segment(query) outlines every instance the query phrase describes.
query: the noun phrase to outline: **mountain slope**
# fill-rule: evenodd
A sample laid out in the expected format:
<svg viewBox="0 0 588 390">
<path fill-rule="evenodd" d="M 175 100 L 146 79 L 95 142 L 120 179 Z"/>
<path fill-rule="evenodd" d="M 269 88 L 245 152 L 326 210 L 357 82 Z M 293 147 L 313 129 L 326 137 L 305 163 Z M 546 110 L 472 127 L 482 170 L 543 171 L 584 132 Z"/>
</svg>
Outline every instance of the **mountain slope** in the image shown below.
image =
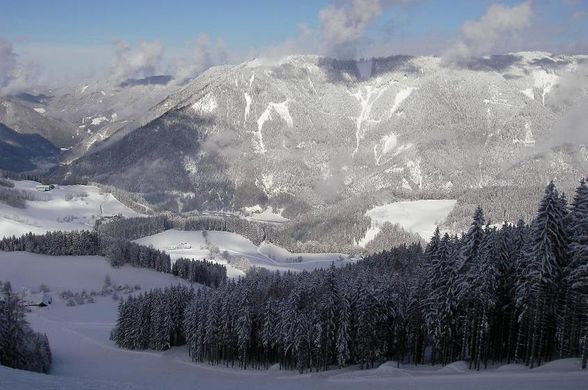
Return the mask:
<svg viewBox="0 0 588 390">
<path fill-rule="evenodd" d="M 0 99 L 0 122 L 20 133 L 27 134 L 38 134 L 49 140 L 55 145 L 59 147 L 69 147 L 75 144 L 79 139 L 72 125 L 62 120 L 54 118 L 48 115 L 46 110 L 43 106 L 43 97 L 28 95 L 22 95 L 21 99 L 12 97 Z M 24 103 L 23 98 L 28 98 L 28 103 Z"/>
<path fill-rule="evenodd" d="M 38 134 L 21 134 L 0 123 L 0 170 L 19 172 L 27 171 L 36 169 L 39 165 L 56 162 L 59 155 L 59 150 L 47 140 Z"/>
<path fill-rule="evenodd" d="M 575 141 L 565 144 L 555 130 L 571 109 L 587 102 L 580 90 L 570 90 L 568 78 L 586 86 L 586 56 L 555 56 L 544 53 L 517 53 L 473 60 L 468 67 L 457 69 L 445 66 L 439 58 L 397 56 L 364 63 L 333 60 L 315 56 L 291 56 L 273 64 L 257 60 L 239 65 L 213 68 L 153 108 L 149 113 L 154 120 L 122 137 L 105 140 L 99 151 L 91 152 L 61 169 L 57 174 L 71 178 L 86 178 L 120 186 L 131 191 L 182 193 L 184 208 L 221 209 L 273 202 L 285 207 L 297 202 L 316 205 L 383 190 L 399 190 L 415 193 L 449 191 L 504 185 L 524 186 L 540 184 L 554 178 L 570 184 L 588 169 L 588 153 L 584 145 Z"/>
<path fill-rule="evenodd" d="M 154 76 L 143 79 L 131 79 L 120 83 L 109 80 L 92 82 L 86 85 L 37 90 L 32 93 L 23 93 L 7 98 L 4 104 L 21 115 L 13 114 L 12 127 L 21 132 L 37 132 L 51 140 L 57 145 L 72 148 L 63 156 L 69 161 L 84 154 L 96 144 L 121 130 L 138 127 L 145 122 L 140 121 L 146 112 L 179 87 L 172 82 L 171 76 Z M 28 116 L 33 116 L 35 120 L 28 120 L 22 111 L 26 111 Z M 1 105 L 0 107 L 0 119 L 3 118 Z"/>
</svg>

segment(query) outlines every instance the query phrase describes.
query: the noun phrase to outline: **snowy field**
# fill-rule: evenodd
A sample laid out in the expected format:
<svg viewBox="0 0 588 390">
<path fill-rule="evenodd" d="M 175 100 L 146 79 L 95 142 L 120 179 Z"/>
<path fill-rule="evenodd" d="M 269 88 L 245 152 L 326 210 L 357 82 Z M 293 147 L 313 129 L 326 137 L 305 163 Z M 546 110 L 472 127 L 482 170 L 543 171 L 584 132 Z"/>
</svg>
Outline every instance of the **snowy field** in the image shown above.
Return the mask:
<svg viewBox="0 0 588 390">
<path fill-rule="evenodd" d="M 535 370 L 513 365 L 476 372 L 467 370 L 464 363 L 455 363 L 447 367 L 397 367 L 388 362 L 372 370 L 359 370 L 355 367 L 319 373 L 303 374 L 276 370 L 241 370 L 191 362 L 184 346 L 164 352 L 120 350 L 108 338 L 116 320 L 117 302 L 110 297 L 97 297 L 96 302 L 69 307 L 59 298 L 58 293 L 63 290 L 100 289 L 107 273 L 115 284 L 139 284 L 142 291 L 177 283 L 187 283 L 167 274 L 127 266 L 114 269 L 102 257 L 88 256 L 73 257 L 59 256 L 55 257 L 18 252 L 14 253 L 0 252 L 0 279 L 11 281 L 16 291 L 24 289 L 34 290 L 43 283 L 51 290 L 54 302 L 46 308 L 35 308 L 27 316 L 34 330 L 48 334 L 54 360 L 50 376 L 0 367 L 0 390 L 147 389 L 283 389 L 428 389 L 499 389 L 504 390 L 585 389 L 588 382 L 588 372 L 579 370 L 579 359 L 573 359 L 553 362 Z"/>
<path fill-rule="evenodd" d="M 396 202 L 372 208 L 366 212 L 366 216 L 371 217 L 371 225 L 366 234 L 358 243 L 359 246 L 363 247 L 377 236 L 383 224 L 387 222 L 394 224 L 398 224 L 406 231 L 419 234 L 424 240 L 429 240 L 435 230 L 436 226 L 440 225 L 454 207 L 457 201 L 455 200 L 418 200 L 416 201 L 406 201 Z"/>
<path fill-rule="evenodd" d="M 263 208 L 259 205 L 244 208 L 245 214 L 245 218 L 252 221 L 270 223 L 277 224 L 281 224 L 289 221 L 289 219 L 282 216 L 280 212 L 275 212 L 271 206 L 267 208 Z"/>
<path fill-rule="evenodd" d="M 19 236 L 29 232 L 37 234 L 42 234 L 48 231 L 56 231 L 89 230 L 93 229 L 96 219 L 102 216 L 111 216 L 120 214 L 126 217 L 140 216 L 140 215 L 119 202 L 111 193 L 101 193 L 99 188 L 92 186 L 77 185 L 67 186 L 59 186 L 51 191 L 41 192 L 35 188 L 39 183 L 32 181 L 15 181 L 15 189 L 32 192 L 38 200 L 26 202 L 26 208 L 22 209 L 12 207 L 0 201 L 0 238 L 6 236 Z"/>
<path fill-rule="evenodd" d="M 229 278 L 243 275 L 246 268 L 252 266 L 261 267 L 272 270 L 294 271 L 311 270 L 318 268 L 326 268 L 333 262 L 338 266 L 347 264 L 351 261 L 347 255 L 336 253 L 291 253 L 284 249 L 268 243 L 262 243 L 259 247 L 237 233 L 208 231 L 205 238 L 202 231 L 189 231 L 167 230 L 167 231 L 135 240 L 139 244 L 166 251 L 171 256 L 172 261 L 181 257 L 190 258 L 198 260 L 206 259 L 226 265 Z M 229 261 L 222 256 L 225 251 L 229 256 Z"/>
</svg>

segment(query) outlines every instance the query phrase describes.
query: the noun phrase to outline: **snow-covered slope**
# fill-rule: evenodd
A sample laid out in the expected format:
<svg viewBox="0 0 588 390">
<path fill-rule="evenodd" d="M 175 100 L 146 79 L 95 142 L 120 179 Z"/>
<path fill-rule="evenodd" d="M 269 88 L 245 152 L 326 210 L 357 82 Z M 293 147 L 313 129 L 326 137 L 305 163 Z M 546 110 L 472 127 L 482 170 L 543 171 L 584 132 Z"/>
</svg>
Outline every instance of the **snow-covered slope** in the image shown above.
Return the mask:
<svg viewBox="0 0 588 390">
<path fill-rule="evenodd" d="M 502 372 L 495 370 L 478 373 L 460 373 L 446 374 L 434 372 L 439 370 L 417 370 L 409 368 L 395 369 L 392 362 L 385 366 L 369 370 L 334 370 L 327 373 L 301 375 L 276 371 L 261 372 L 237 371 L 220 367 L 196 365 L 181 359 L 174 353 L 163 354 L 149 353 L 130 355 L 134 352 L 128 352 L 127 360 L 115 359 L 112 364 L 121 364 L 120 368 L 110 367 L 105 371 L 105 361 L 95 365 L 96 370 L 105 373 L 104 377 L 83 373 L 78 376 L 71 375 L 45 375 L 12 369 L 0 366 L 0 389 L 5 390 L 132 390 L 137 389 L 156 390 L 172 388 L 179 390 L 201 388 L 224 390 L 246 388 L 250 389 L 271 390 L 279 389 L 288 390 L 308 389 L 313 390 L 325 390 L 334 388 L 346 390 L 369 389 L 377 390 L 381 389 L 444 390 L 469 389 L 486 390 L 576 390 L 583 389 L 588 376 L 582 372 L 553 372 L 549 374 L 538 372 Z"/>
<path fill-rule="evenodd" d="M 347 264 L 352 261 L 348 255 L 333 253 L 312 254 L 308 253 L 291 253 L 284 249 L 268 243 L 263 243 L 258 247 L 249 240 L 238 234 L 228 232 L 202 231 L 188 231 L 169 230 L 150 236 L 144 237 L 135 241 L 142 245 L 151 246 L 157 249 L 164 250 L 171 256 L 172 261 L 181 257 L 192 258 L 197 260 L 208 259 L 226 265 L 229 277 L 243 276 L 246 269 L 253 266 L 275 270 L 290 271 L 298 271 L 329 267 L 332 262 L 339 266 Z"/>
<path fill-rule="evenodd" d="M 187 282 L 172 275 L 153 271 L 149 269 L 127 266 L 113 268 L 106 258 L 98 256 L 53 256 L 34 254 L 26 252 L 0 252 L 0 266 L 2 273 L 0 280 L 5 281 L 10 281 L 14 292 L 38 289 L 41 284 L 45 284 L 51 291 L 56 304 L 51 309 L 63 309 L 59 300 L 56 294 L 66 290 L 79 291 L 86 289 L 89 293 L 91 290 L 100 291 L 108 274 L 113 284 L 133 286 L 137 284 L 141 285 L 141 290 L 164 287 L 174 284 L 188 284 Z"/>
<path fill-rule="evenodd" d="M 63 167 L 61 174 L 103 181 L 134 191 L 193 193 L 196 198 L 192 205 L 200 209 L 228 210 L 260 204 L 260 199 L 280 208 L 291 205 L 293 199 L 314 206 L 338 197 L 347 198 L 385 189 L 413 192 L 463 190 L 473 187 L 542 185 L 553 178 L 572 183 L 588 169 L 588 150 L 577 142 L 566 148 L 557 147 L 566 142 L 556 130 L 569 111 L 587 103 L 581 87 L 587 85 L 586 56 L 556 56 L 543 53 L 514 53 L 508 55 L 480 58 L 463 68 L 447 67 L 439 58 L 399 56 L 374 60 L 370 72 L 360 73 L 357 63 L 312 56 L 292 56 L 273 63 L 254 61 L 238 65 L 212 68 L 149 111 L 154 120 L 123 138 L 105 141 L 103 148 Z"/>
<path fill-rule="evenodd" d="M 155 105 L 180 87 L 173 83 L 170 76 L 155 76 L 146 79 L 128 80 L 121 83 L 112 80 L 96 81 L 88 84 L 76 86 L 67 86 L 51 89 L 42 89 L 9 97 L 0 102 L 0 122 L 5 122 L 11 127 L 22 132 L 41 134 L 58 146 L 72 148 L 66 155 L 66 161 L 79 156 L 119 131 L 140 126 L 151 118 L 147 113 Z"/>
<path fill-rule="evenodd" d="M 455 363 L 446 368 L 425 366 L 417 367 L 403 365 L 398 370 L 392 361 L 372 370 L 360 370 L 356 367 L 302 375 L 292 371 L 266 370 L 243 370 L 192 363 L 183 347 L 164 352 L 144 351 L 130 351 L 117 348 L 108 338 L 116 321 L 118 301 L 109 296 L 97 296 L 94 303 L 69 306 L 59 297 L 59 292 L 66 290 L 77 292 L 101 288 L 107 273 L 114 285 L 139 284 L 142 291 L 173 284 L 186 282 L 169 275 L 150 270 L 130 267 L 112 268 L 104 258 L 92 256 L 70 257 L 0 252 L 1 280 L 11 282 L 16 291 L 35 290 L 42 284 L 47 285 L 54 300 L 49 307 L 34 309 L 26 316 L 34 330 L 48 335 L 54 362 L 49 376 L 0 366 L 0 390 L 98 390 L 113 389 L 117 390 L 138 389 L 156 390 L 167 389 L 187 390 L 197 388 L 222 389 L 334 389 L 376 389 L 408 388 L 418 390 L 490 389 L 515 390 L 529 389 L 538 390 L 556 389 L 567 390 L 584 389 L 588 376 L 588 371 L 579 371 L 579 359 L 568 359 L 547 364 L 541 368 L 533 370 L 508 367 L 477 372 L 463 369 L 463 364 Z"/>
<path fill-rule="evenodd" d="M 19 236 L 28 232 L 39 233 L 60 230 L 64 231 L 81 230 L 92 230 L 96 220 L 104 216 L 112 216 L 120 214 L 127 217 L 139 216 L 139 214 L 120 203 L 111 193 L 101 193 L 99 188 L 92 186 L 77 185 L 71 186 L 60 186 L 48 192 L 40 192 L 36 190 L 36 186 L 41 184 L 33 181 L 15 181 L 15 189 L 30 192 L 37 200 L 26 202 L 26 208 L 22 209 L 12 207 L 0 201 L 0 238 L 6 236 Z"/>
<path fill-rule="evenodd" d="M 15 97 L 5 97 L 0 99 L 0 122 L 22 134 L 39 134 L 51 142 L 58 147 L 70 147 L 80 140 L 76 133 L 74 126 L 66 121 L 49 116 L 44 107 L 38 107 L 44 105 L 43 100 L 41 99 L 29 102 L 23 100 Z"/>
<path fill-rule="evenodd" d="M 428 240 L 433 234 L 436 227 L 442 224 L 442 223 L 456 204 L 457 200 L 420 200 L 416 201 L 402 201 L 374 207 L 366 212 L 366 216 L 370 217 L 371 221 L 371 225 L 366 234 L 359 242 L 358 245 L 363 247 L 377 236 L 383 224 L 387 223 L 398 224 L 406 231 L 419 234 L 424 240 Z"/>
</svg>

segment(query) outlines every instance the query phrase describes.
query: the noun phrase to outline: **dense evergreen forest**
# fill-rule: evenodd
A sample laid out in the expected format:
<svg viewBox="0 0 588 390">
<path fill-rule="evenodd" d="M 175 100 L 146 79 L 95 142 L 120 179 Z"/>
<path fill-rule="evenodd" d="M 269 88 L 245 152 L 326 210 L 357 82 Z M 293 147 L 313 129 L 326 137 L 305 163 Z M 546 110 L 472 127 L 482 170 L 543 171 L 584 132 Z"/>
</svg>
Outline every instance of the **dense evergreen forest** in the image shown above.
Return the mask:
<svg viewBox="0 0 588 390">
<path fill-rule="evenodd" d="M 277 363 L 286 369 L 319 370 L 356 364 L 366 368 L 388 359 L 399 362 L 443 364 L 458 360 L 467 360 L 473 370 L 493 363 L 521 363 L 533 367 L 553 359 L 580 356 L 586 368 L 588 328 L 588 188 L 582 180 L 569 205 L 552 183 L 548 185 L 532 222 L 496 227 L 486 221 L 481 208 L 476 209 L 468 232 L 460 237 L 436 232 L 424 250 L 417 244 L 390 249 L 343 268 L 296 273 L 279 273 L 253 269 L 242 279 L 228 281 L 215 289 L 201 289 L 195 293 L 179 293 L 173 289 L 157 291 L 122 302 L 113 338 L 119 346 L 134 349 L 150 348 L 163 349 L 186 342 L 192 360 L 243 367 L 265 367 Z M 176 304 L 175 314 L 165 318 L 167 322 L 140 342 L 132 341 L 132 337 L 146 328 L 149 320 L 173 300 Z"/>
<path fill-rule="evenodd" d="M 0 283 L 0 365 L 3 365 L 14 368 L 45 373 L 49 371 L 52 359 L 48 339 L 45 335 L 34 332 L 29 326 L 25 318 L 26 311 L 23 303 L 17 294 L 14 294 L 10 285 L 7 281 L 5 284 Z"/>
<path fill-rule="evenodd" d="M 93 231 L 83 231 L 59 232 L 49 232 L 43 235 L 26 234 L 20 237 L 6 237 L 0 240 L 0 251 L 21 251 L 56 256 L 73 256 L 88 255 L 105 256 L 114 267 L 121 266 L 126 264 L 138 267 L 148 268 L 161 272 L 170 273 L 190 281 L 201 283 L 208 286 L 217 286 L 226 280 L 226 266 L 206 261 L 194 261 L 182 258 L 178 265 L 172 268 L 170 256 L 165 252 L 149 247 L 144 246 L 122 239 L 118 239 Z"/>
</svg>

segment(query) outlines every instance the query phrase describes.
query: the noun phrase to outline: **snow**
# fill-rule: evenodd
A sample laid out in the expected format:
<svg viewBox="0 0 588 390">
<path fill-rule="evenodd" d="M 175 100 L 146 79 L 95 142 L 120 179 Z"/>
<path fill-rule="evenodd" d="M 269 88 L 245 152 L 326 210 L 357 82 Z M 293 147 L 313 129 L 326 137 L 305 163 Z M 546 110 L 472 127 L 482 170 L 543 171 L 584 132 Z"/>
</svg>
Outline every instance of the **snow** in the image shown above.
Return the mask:
<svg viewBox="0 0 588 390">
<path fill-rule="evenodd" d="M 100 117 L 93 118 L 91 122 L 91 125 L 97 126 L 104 122 L 107 122 L 108 120 L 109 119 L 104 116 L 100 116 Z"/>
<path fill-rule="evenodd" d="M 553 73 L 549 73 L 541 69 L 542 70 L 537 70 L 533 72 L 534 86 L 542 91 L 541 95 L 542 97 L 542 105 L 545 106 L 545 97 L 558 82 L 559 80 L 559 76 Z"/>
<path fill-rule="evenodd" d="M 274 192 L 272 190 L 272 188 L 274 184 L 274 179 L 272 174 L 262 174 L 262 178 L 261 182 L 266 193 L 270 192 Z"/>
<path fill-rule="evenodd" d="M 215 98 L 212 94 L 206 94 L 203 98 L 191 105 L 192 109 L 198 113 L 203 114 L 210 114 L 214 112 L 218 106 L 217 102 Z"/>
<path fill-rule="evenodd" d="M 244 115 L 244 120 L 246 121 L 248 118 L 250 111 L 251 104 L 252 100 L 251 96 L 247 93 L 245 91 L 244 96 L 246 101 L 246 105 Z"/>
<path fill-rule="evenodd" d="M 381 158 L 388 153 L 396 148 L 398 142 L 396 134 L 391 133 L 382 137 L 379 143 L 374 146 L 374 154 L 376 165 L 380 165 Z"/>
<path fill-rule="evenodd" d="M 265 111 L 259 116 L 257 123 L 260 132 L 265 122 L 269 120 L 273 120 L 271 113 L 274 111 L 284 120 L 289 128 L 293 128 L 293 120 L 289 112 L 288 104 L 288 100 L 280 103 L 276 103 L 270 102 L 267 107 Z"/>
<path fill-rule="evenodd" d="M 38 108 L 34 108 L 34 112 L 35 111 L 38 113 L 42 114 L 46 113 L 46 109 L 41 107 L 36 107 Z"/>
<path fill-rule="evenodd" d="M 402 179 L 402 183 L 401 187 L 404 189 L 411 191 L 412 191 L 412 188 L 406 179 L 406 178 L 403 177 Z"/>
<path fill-rule="evenodd" d="M 2 272 L 0 279 L 4 281 L 9 280 L 15 292 L 27 289 L 32 291 L 38 288 L 41 284 L 45 284 L 49 289 L 54 301 L 60 300 L 56 293 L 66 290 L 80 291 L 84 289 L 99 291 L 103 287 L 105 275 L 109 275 L 112 281 L 118 285 L 141 285 L 142 289 L 164 287 L 173 284 L 188 283 L 171 275 L 153 271 L 148 269 L 129 266 L 113 268 L 105 257 L 98 256 L 52 256 L 36 254 L 25 252 L 0 252 L 0 268 Z"/>
<path fill-rule="evenodd" d="M 244 210 L 246 214 L 246 219 L 254 221 L 264 222 L 271 223 L 284 223 L 290 220 L 282 216 L 279 210 L 274 211 L 273 207 L 263 208 L 259 205 L 249 207 L 245 207 Z"/>
<path fill-rule="evenodd" d="M 248 267 L 255 266 L 272 270 L 293 271 L 311 270 L 319 268 L 327 268 L 333 261 L 338 265 L 349 264 L 348 255 L 336 253 L 309 254 L 305 253 L 293 253 L 269 243 L 263 243 L 258 247 L 249 240 L 239 234 L 227 232 L 210 231 L 206 232 L 208 243 L 207 244 L 202 231 L 180 231 L 172 229 L 136 240 L 139 244 L 156 248 L 168 252 L 173 261 L 181 257 L 190 258 L 197 260 L 207 260 L 226 265 L 228 277 L 236 277 L 244 275 L 244 269 L 239 263 L 245 262 Z M 171 246 L 178 246 L 179 243 L 186 243 L 192 248 L 169 250 Z M 221 254 L 226 251 L 232 259 L 238 262 L 228 262 Z M 301 256 L 303 262 L 291 262 Z M 342 256 L 345 260 L 341 261 Z"/>
<path fill-rule="evenodd" d="M 369 85 L 365 87 L 365 94 L 360 87 L 357 92 L 351 95 L 360 103 L 360 112 L 356 118 L 355 116 L 356 132 L 356 147 L 352 153 L 352 158 L 357 153 L 361 141 L 364 137 L 367 130 L 365 129 L 364 124 L 369 121 L 371 110 L 373 105 L 381 96 L 388 87 L 374 87 Z"/>
<path fill-rule="evenodd" d="M 375 368 L 370 370 L 344 369 L 332 370 L 325 373 L 299 374 L 272 369 L 265 371 L 238 371 L 234 369 L 192 363 L 178 356 L 177 348 L 167 353 L 140 353 L 129 351 L 100 351 L 103 356 L 114 360 L 101 362 L 96 367 L 103 370 L 103 377 L 93 373 L 82 373 L 87 376 L 83 378 L 69 373 L 62 376 L 39 374 L 7 368 L 0 366 L 0 387 L 6 383 L 6 389 L 17 390 L 41 389 L 48 390 L 78 390 L 83 389 L 102 390 L 109 389 L 113 390 L 156 389 L 171 388 L 180 390 L 196 388 L 222 390 L 246 388 L 266 390 L 279 388 L 285 390 L 311 389 L 315 390 L 344 389 L 368 389 L 454 390 L 459 389 L 500 390 L 573 390 L 585 388 L 585 382 L 588 378 L 585 372 L 569 372 L 543 373 L 539 372 L 517 373 L 490 371 L 448 375 L 437 375 L 434 369 L 396 369 L 392 366 Z"/>
<path fill-rule="evenodd" d="M 339 253 L 294 253 L 273 244 L 266 242 L 264 242 L 259 246 L 258 253 L 266 256 L 275 261 L 287 264 L 296 259 L 300 259 L 302 263 L 297 263 L 292 265 L 293 270 L 299 270 L 303 269 L 310 270 L 316 268 L 323 268 L 330 265 L 333 262 L 348 263 L 349 259 L 350 259 L 348 255 Z M 297 264 L 301 264 L 302 268 L 296 265 Z"/>
<path fill-rule="evenodd" d="M 530 146 L 535 144 L 535 140 L 529 124 L 530 123 L 525 123 L 525 138 L 523 142 L 525 145 L 529 145 Z"/>
<path fill-rule="evenodd" d="M 529 123 L 525 123 L 525 137 L 523 140 L 517 139 L 519 138 L 514 138 L 513 141 L 514 144 L 520 143 L 524 145 L 526 147 L 531 147 L 535 145 L 535 139 Z"/>
<path fill-rule="evenodd" d="M 546 363 L 541 366 L 535 368 L 534 371 L 549 372 L 563 372 L 576 371 L 581 369 L 581 360 L 577 358 L 568 358 L 566 359 L 561 359 L 553 361 Z"/>
<path fill-rule="evenodd" d="M 390 111 L 390 118 L 393 114 L 397 113 L 397 111 L 402 103 L 409 97 L 416 88 L 414 87 L 408 87 L 399 91 L 395 97 L 395 99 L 392 107 Z"/>
<path fill-rule="evenodd" d="M 422 188 L 422 184 L 423 180 L 422 173 L 420 166 L 420 158 L 415 161 L 409 160 L 406 164 L 406 165 L 409 170 L 411 182 L 418 184 L 418 189 Z"/>
<path fill-rule="evenodd" d="M 259 117 L 257 121 L 257 125 L 258 130 L 256 133 L 258 140 L 258 144 L 256 149 L 256 153 L 265 154 L 266 150 L 263 140 L 262 128 L 267 121 L 273 120 L 272 113 L 273 112 L 277 113 L 282 120 L 284 120 L 289 128 L 293 128 L 293 120 L 290 114 L 288 106 L 289 102 L 290 101 L 286 100 L 280 103 L 276 103 L 270 102 L 267 107 L 264 111 Z"/>
<path fill-rule="evenodd" d="M 364 236 L 358 243 L 357 241 L 357 245 L 363 248 L 370 242 L 375 239 L 375 238 L 379 233 L 382 229 L 380 227 L 372 223 L 373 224 L 369 227 Z"/>
<path fill-rule="evenodd" d="M 399 224 L 404 230 L 418 234 L 424 239 L 428 240 L 433 234 L 435 229 L 447 216 L 454 207 L 457 201 L 455 200 L 419 200 L 415 201 L 405 201 L 397 202 L 375 207 L 367 211 L 365 215 L 371 218 L 371 225 L 366 234 L 357 244 L 362 247 L 373 240 L 380 230 L 381 226 L 388 222 L 392 224 Z"/>
<path fill-rule="evenodd" d="M 60 230 L 67 231 L 93 229 L 96 219 L 103 215 L 116 215 L 120 214 L 126 217 L 140 216 L 139 214 L 123 205 L 112 194 L 101 193 L 98 187 L 81 185 L 67 186 L 60 186 L 48 192 L 38 192 L 35 188 L 39 183 L 32 181 L 15 181 L 15 189 L 32 192 L 38 200 L 26 202 L 26 208 L 22 209 L 12 207 L 4 203 L 0 203 L 0 238 L 14 235 L 18 236 L 30 232 L 40 234 L 50 231 Z"/>
<path fill-rule="evenodd" d="M 522 93 L 528 97 L 532 100 L 536 99 L 535 98 L 534 95 L 533 88 L 527 88 L 529 89 L 521 90 L 521 94 Z"/>
<path fill-rule="evenodd" d="M 75 390 L 88 389 L 99 390 L 170 389 L 185 390 L 198 388 L 219 390 L 240 388 L 295 390 L 303 388 L 321 390 L 340 389 L 347 390 L 366 388 L 373 390 L 387 389 L 442 390 L 458 389 L 545 390 L 549 389 L 568 390 L 584 389 L 588 378 L 588 372 L 579 370 L 579 359 L 566 359 L 552 362 L 533 370 L 488 369 L 480 372 L 464 370 L 461 363 L 453 363 L 445 370 L 439 367 L 402 365 L 398 369 L 395 362 L 387 362 L 374 369 L 362 370 L 352 367 L 302 375 L 292 371 L 282 371 L 275 368 L 268 370 L 242 370 L 191 362 L 184 347 L 177 347 L 165 352 L 124 350 L 116 347 L 108 338 L 116 320 L 118 302 L 109 297 L 97 297 L 96 302 L 69 307 L 56 294 L 62 289 L 75 290 L 100 288 L 107 273 L 116 284 L 140 284 L 142 291 L 178 283 L 187 283 L 169 275 L 150 270 L 130 267 L 112 268 L 102 257 L 86 256 L 76 257 L 36 255 L 22 252 L 12 253 L 0 252 L 0 265 L 3 280 L 10 280 L 15 288 L 35 289 L 42 283 L 48 285 L 54 297 L 53 304 L 44 308 L 33 308 L 27 317 L 33 329 L 48 335 L 54 361 L 49 376 L 0 366 L 0 390 Z"/>
<path fill-rule="evenodd" d="M 497 368 L 497 371 L 510 372 L 517 372 L 528 371 L 529 367 L 526 366 L 521 364 L 516 364 L 512 363 L 514 364 L 509 364 L 501 366 Z"/>
</svg>

